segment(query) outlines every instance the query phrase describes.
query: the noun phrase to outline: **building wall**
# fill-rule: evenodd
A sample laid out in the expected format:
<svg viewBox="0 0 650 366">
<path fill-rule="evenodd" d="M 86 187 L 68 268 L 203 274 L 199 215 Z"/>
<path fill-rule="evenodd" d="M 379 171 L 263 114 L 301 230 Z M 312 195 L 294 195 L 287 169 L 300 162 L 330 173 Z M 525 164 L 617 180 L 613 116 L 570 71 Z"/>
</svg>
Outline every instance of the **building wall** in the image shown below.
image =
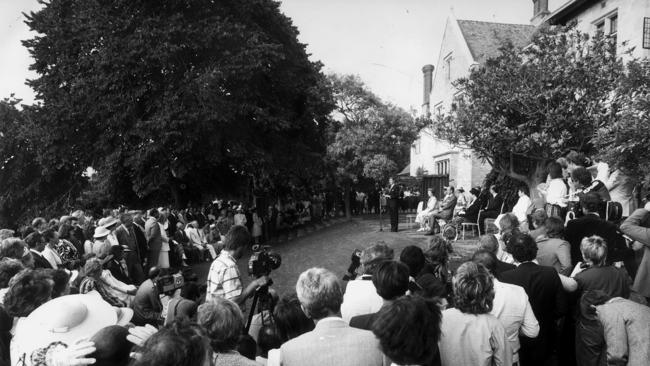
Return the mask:
<svg viewBox="0 0 650 366">
<path fill-rule="evenodd" d="M 471 150 L 456 147 L 445 141 L 434 137 L 431 130 L 427 128 L 420 132 L 419 139 L 414 145 L 419 144 L 419 153 L 416 147 L 411 147 L 410 170 L 410 175 L 415 177 L 419 167 L 423 168 L 428 175 L 438 174 L 437 163 L 444 160 L 449 159 L 449 176 L 450 184 L 457 188 L 462 186 L 467 191 L 473 186 L 481 184 L 485 174 L 474 174 L 478 172 L 489 171 L 491 167 L 477 160 L 473 159 Z M 475 63 L 455 19 L 450 16 L 446 24 L 438 61 L 435 67 L 430 98 L 430 112 L 434 120 L 439 107 L 442 113 L 448 112 L 458 91 L 452 84 L 454 80 L 467 76 L 471 66 Z"/>
<path fill-rule="evenodd" d="M 584 9 L 576 16 L 577 24 L 577 29 L 585 33 L 594 34 L 596 31 L 596 25 L 602 21 L 605 21 L 605 33 L 609 33 L 609 20 L 614 13 L 618 15 L 617 37 L 618 53 L 621 54 L 628 49 L 634 47 L 634 50 L 631 56 L 639 58 L 650 57 L 650 49 L 643 49 L 642 44 L 644 17 L 650 17 L 650 1 L 646 0 L 601 0 Z M 552 12 L 558 8 L 551 8 L 549 3 L 549 10 Z M 625 41 L 629 41 L 626 46 L 621 45 Z"/>
<path fill-rule="evenodd" d="M 458 90 L 451 84 L 455 80 L 467 76 L 471 66 L 474 62 L 461 32 L 455 19 L 451 17 L 447 21 L 443 38 L 440 52 L 434 75 L 430 100 L 431 113 L 434 117 L 438 112 L 438 108 L 442 105 L 442 112 L 448 111 Z M 447 62 L 448 58 L 452 61 Z"/>
</svg>

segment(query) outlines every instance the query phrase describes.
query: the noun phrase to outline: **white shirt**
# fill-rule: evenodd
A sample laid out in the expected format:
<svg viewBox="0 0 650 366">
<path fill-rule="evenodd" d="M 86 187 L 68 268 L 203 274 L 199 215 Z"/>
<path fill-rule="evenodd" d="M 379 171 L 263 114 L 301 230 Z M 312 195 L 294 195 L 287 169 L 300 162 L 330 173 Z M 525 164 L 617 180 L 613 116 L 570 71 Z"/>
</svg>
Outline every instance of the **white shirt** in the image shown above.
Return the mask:
<svg viewBox="0 0 650 366">
<path fill-rule="evenodd" d="M 507 338 L 510 344 L 513 354 L 513 362 L 518 362 L 519 358 L 518 352 L 520 348 L 519 335 L 523 335 L 527 337 L 533 338 L 537 336 L 539 332 L 539 324 L 533 312 L 526 293 L 522 287 L 501 282 L 494 278 L 494 286 L 495 294 L 492 311 L 490 313 L 499 319 L 505 329 Z"/>
<path fill-rule="evenodd" d="M 527 215 L 528 210 L 531 205 L 531 200 L 527 195 L 523 195 L 519 197 L 519 198 L 515 206 L 513 207 L 512 212 L 517 218 L 520 224 L 525 223 L 523 222 L 528 222 Z"/>
<path fill-rule="evenodd" d="M 376 289 L 369 276 L 365 275 L 361 278 L 368 278 L 349 281 L 343 298 L 343 302 L 341 306 L 341 312 L 343 320 L 347 323 L 349 323 L 351 318 L 355 316 L 374 313 L 379 311 L 383 304 L 383 299 L 377 294 Z"/>
<path fill-rule="evenodd" d="M 53 269 L 58 269 L 59 265 L 62 265 L 62 261 L 60 257 L 56 251 L 52 249 L 48 246 L 46 246 L 42 253 L 43 257 L 49 262 Z"/>
<path fill-rule="evenodd" d="M 564 182 L 561 178 L 555 178 L 550 181 L 546 193 L 546 202 L 550 204 L 555 204 L 561 207 L 567 207 L 566 199 L 567 193 L 567 188 Z"/>
<path fill-rule="evenodd" d="M 192 227 L 188 227 L 184 230 L 189 239 L 191 244 L 194 245 L 201 245 L 205 243 L 202 239 L 200 234 L 199 233 L 198 229 Z"/>
</svg>

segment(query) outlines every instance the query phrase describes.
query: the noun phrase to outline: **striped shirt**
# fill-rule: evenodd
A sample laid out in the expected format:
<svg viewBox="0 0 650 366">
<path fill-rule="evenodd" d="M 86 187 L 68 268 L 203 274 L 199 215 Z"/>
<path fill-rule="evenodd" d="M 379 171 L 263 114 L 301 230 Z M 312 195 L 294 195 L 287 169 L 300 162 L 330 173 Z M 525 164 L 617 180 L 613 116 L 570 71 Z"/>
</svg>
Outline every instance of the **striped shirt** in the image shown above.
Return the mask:
<svg viewBox="0 0 650 366">
<path fill-rule="evenodd" d="M 234 258 L 224 250 L 220 254 L 213 262 L 210 268 L 207 280 L 207 289 L 206 302 L 217 297 L 221 297 L 230 300 L 240 295 L 241 295 L 243 289 L 239 271 Z"/>
</svg>

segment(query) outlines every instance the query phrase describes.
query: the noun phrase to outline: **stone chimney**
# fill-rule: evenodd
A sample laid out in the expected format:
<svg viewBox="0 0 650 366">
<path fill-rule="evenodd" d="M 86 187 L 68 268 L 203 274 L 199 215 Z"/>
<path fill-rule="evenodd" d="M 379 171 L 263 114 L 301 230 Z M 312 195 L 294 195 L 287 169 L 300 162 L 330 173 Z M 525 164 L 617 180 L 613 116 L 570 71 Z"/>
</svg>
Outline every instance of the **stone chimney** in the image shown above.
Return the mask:
<svg viewBox="0 0 650 366">
<path fill-rule="evenodd" d="M 531 19 L 531 24 L 535 26 L 539 26 L 545 19 L 549 13 L 548 4 L 548 0 L 532 0 L 533 4 L 533 16 Z"/>
<path fill-rule="evenodd" d="M 423 93 L 422 116 L 426 117 L 430 116 L 430 96 L 432 88 L 432 77 L 434 69 L 433 65 L 428 64 L 428 65 L 423 66 L 422 70 L 423 74 Z"/>
</svg>

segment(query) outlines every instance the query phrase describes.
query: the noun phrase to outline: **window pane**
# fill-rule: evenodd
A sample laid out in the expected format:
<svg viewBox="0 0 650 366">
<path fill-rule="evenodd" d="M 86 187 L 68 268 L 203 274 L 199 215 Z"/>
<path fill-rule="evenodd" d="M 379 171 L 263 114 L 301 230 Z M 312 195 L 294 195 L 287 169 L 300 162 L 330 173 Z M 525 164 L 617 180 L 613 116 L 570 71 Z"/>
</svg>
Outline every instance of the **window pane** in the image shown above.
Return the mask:
<svg viewBox="0 0 650 366">
<path fill-rule="evenodd" d="M 650 49 L 650 17 L 646 17 L 644 18 L 643 37 L 643 48 L 648 49 Z"/>
<path fill-rule="evenodd" d="M 610 20 L 610 34 L 614 34 L 617 33 L 617 22 L 618 18 L 616 14 L 615 16 L 611 17 Z"/>
</svg>

